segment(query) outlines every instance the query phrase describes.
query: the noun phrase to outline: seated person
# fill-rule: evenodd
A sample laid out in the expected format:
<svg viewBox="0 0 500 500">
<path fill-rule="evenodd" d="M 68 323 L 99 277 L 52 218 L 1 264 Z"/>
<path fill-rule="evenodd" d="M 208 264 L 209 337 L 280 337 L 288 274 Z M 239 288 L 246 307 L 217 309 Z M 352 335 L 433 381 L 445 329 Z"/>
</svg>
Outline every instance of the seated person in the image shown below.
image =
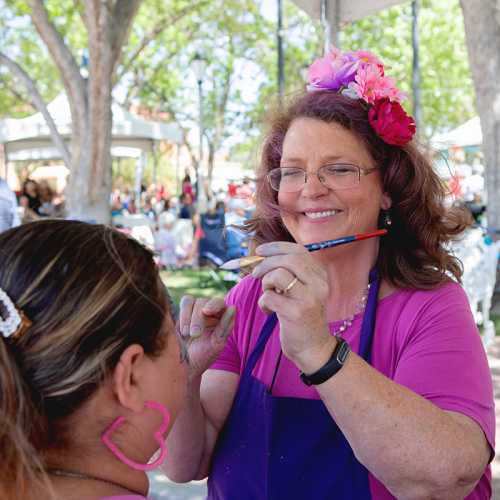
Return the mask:
<svg viewBox="0 0 500 500">
<path fill-rule="evenodd" d="M 144 499 L 148 491 L 146 471 L 160 466 L 166 455 L 165 439 L 183 404 L 187 379 L 187 368 L 174 324 L 173 309 L 168 292 L 160 280 L 151 253 L 136 241 L 109 227 L 64 220 L 42 220 L 8 230 L 0 235 L 0 453 L 2 457 L 2 472 L 0 476 L 0 498 L 7 500 L 103 499 L 110 498 Z M 222 322 L 212 333 L 225 337 L 232 325 Z"/>
</svg>

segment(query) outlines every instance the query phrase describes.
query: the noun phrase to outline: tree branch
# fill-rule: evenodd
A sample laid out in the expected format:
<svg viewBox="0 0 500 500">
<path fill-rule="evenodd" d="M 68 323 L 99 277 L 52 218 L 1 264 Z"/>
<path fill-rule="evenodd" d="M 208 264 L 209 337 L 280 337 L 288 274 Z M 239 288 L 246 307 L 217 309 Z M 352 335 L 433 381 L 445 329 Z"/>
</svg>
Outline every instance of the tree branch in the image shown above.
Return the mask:
<svg viewBox="0 0 500 500">
<path fill-rule="evenodd" d="M 28 74 L 14 61 L 4 54 L 0 52 L 0 63 L 8 67 L 15 77 L 19 79 L 27 89 L 28 93 L 32 100 L 32 105 L 34 105 L 43 116 L 48 126 L 53 143 L 59 151 L 66 166 L 71 170 L 71 159 L 69 151 L 63 139 L 58 130 L 52 117 L 49 112 L 45 103 L 34 82 Z"/>
<path fill-rule="evenodd" d="M 154 28 L 145 36 L 137 48 L 124 65 L 117 78 L 118 82 L 128 70 L 132 64 L 151 42 L 167 28 L 180 21 L 186 15 L 193 12 L 195 9 L 203 7 L 209 3 L 206 1 L 202 1 L 197 4 L 192 5 L 182 10 L 173 17 L 165 18 L 158 22 Z M 197 30 L 193 30 L 188 33 L 188 39 L 192 33 Z"/>
<path fill-rule="evenodd" d="M 68 95 L 73 121 L 78 120 L 78 125 L 83 126 L 84 122 L 83 118 L 86 111 L 85 88 L 86 84 L 80 73 L 78 66 L 71 52 L 66 45 L 60 34 L 49 19 L 43 0 L 28 0 L 32 10 L 30 15 L 36 29 L 51 55 L 61 75 L 62 81 Z"/>
<path fill-rule="evenodd" d="M 112 54 L 112 62 L 113 67 L 112 73 L 113 75 L 122 52 L 123 46 L 127 39 L 132 25 L 132 21 L 138 10 L 142 0 L 116 0 L 114 5 L 111 19 L 113 20 L 111 28 L 110 38 Z"/>
<path fill-rule="evenodd" d="M 12 94 L 15 98 L 15 99 L 21 103 L 29 105 L 32 111 L 35 112 L 37 111 L 36 107 L 29 100 L 26 96 L 22 95 L 22 93 L 17 90 L 12 86 L 12 82 L 7 81 L 5 78 L 1 78 L 0 83 L 4 86 L 6 90 Z"/>
</svg>

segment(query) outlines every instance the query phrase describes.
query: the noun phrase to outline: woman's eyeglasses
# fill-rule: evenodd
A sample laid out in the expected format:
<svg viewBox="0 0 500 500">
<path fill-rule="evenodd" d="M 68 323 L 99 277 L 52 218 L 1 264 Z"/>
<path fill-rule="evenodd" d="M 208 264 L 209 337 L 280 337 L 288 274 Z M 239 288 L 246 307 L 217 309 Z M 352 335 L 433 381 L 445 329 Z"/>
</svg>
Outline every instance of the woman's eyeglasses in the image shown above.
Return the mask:
<svg viewBox="0 0 500 500">
<path fill-rule="evenodd" d="M 297 167 L 281 167 L 271 170 L 267 175 L 268 182 L 274 190 L 284 192 L 293 192 L 300 191 L 306 183 L 308 175 L 316 175 L 321 183 L 328 188 L 332 190 L 336 190 L 347 189 L 356 187 L 360 183 L 361 175 L 367 175 L 378 169 L 376 168 L 363 168 L 356 165 L 335 163 L 337 164 L 326 165 L 319 168 L 317 172 L 313 173 L 307 173 L 304 169 Z"/>
</svg>

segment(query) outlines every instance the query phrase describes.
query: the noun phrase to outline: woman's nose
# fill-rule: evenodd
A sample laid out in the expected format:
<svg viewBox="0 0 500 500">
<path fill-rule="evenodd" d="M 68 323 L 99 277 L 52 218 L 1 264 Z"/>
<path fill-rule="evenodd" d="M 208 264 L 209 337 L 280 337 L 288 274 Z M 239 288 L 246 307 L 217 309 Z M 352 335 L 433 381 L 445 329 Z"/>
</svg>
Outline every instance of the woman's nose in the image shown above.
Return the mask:
<svg viewBox="0 0 500 500">
<path fill-rule="evenodd" d="M 307 173 L 305 183 L 302 189 L 302 195 L 304 196 L 315 197 L 320 196 L 325 194 L 329 191 L 327 187 L 321 182 L 319 176 L 317 172 L 310 172 L 312 173 Z"/>
</svg>

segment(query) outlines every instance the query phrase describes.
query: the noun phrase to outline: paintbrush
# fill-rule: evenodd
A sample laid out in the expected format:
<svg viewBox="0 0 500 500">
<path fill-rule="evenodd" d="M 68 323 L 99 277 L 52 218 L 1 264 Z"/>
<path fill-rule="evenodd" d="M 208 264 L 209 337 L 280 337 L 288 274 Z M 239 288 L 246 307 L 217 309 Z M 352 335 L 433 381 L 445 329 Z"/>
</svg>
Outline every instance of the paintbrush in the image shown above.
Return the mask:
<svg viewBox="0 0 500 500">
<path fill-rule="evenodd" d="M 321 250 L 353 242 L 380 236 L 387 234 L 387 229 L 380 229 L 373 232 L 352 235 L 316 243 L 306 244 L 305 248 L 310 252 Z M 219 269 L 228 270 L 233 270 L 256 265 L 260 262 L 265 259 L 265 257 L 254 255 L 231 260 L 230 260 L 221 265 Z"/>
</svg>

